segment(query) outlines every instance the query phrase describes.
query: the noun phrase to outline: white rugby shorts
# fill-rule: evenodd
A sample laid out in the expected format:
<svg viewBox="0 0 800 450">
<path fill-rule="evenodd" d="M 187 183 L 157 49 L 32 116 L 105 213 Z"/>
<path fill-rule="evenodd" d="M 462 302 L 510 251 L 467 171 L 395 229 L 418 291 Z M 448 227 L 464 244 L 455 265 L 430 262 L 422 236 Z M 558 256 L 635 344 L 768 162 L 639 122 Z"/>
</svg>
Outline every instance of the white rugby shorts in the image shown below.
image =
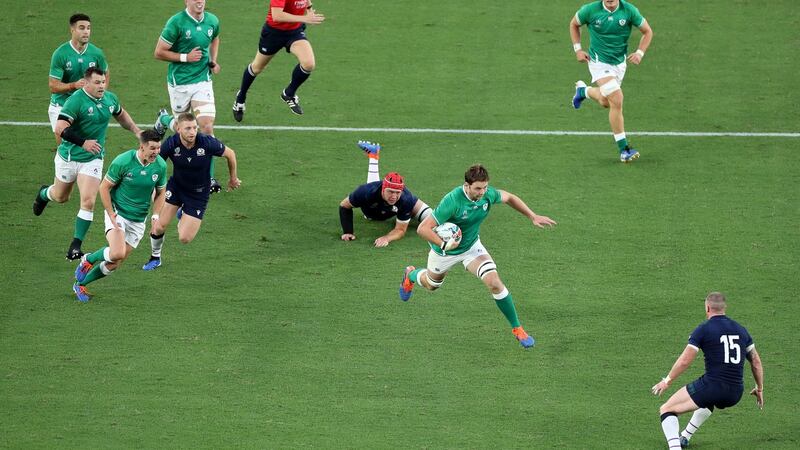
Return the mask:
<svg viewBox="0 0 800 450">
<path fill-rule="evenodd" d="M 82 174 L 102 180 L 103 164 L 103 159 L 97 159 L 87 162 L 65 161 L 57 152 L 54 158 L 55 172 L 55 177 L 59 180 L 65 183 L 74 183 L 78 174 Z"/>
<path fill-rule="evenodd" d="M 215 104 L 213 86 L 211 80 L 202 82 L 185 85 L 167 86 L 169 94 L 172 112 L 176 114 L 186 112 L 190 112 L 191 108 L 191 101 L 197 101 L 212 104 Z"/>
<path fill-rule="evenodd" d="M 125 242 L 132 247 L 136 248 L 143 237 L 145 232 L 145 222 L 134 222 L 126 219 L 117 213 L 116 218 L 117 225 L 123 230 L 125 238 Z M 114 228 L 113 223 L 105 210 L 104 212 L 105 232 L 107 232 Z"/>
<path fill-rule="evenodd" d="M 465 268 L 477 258 L 483 255 L 488 255 L 488 252 L 479 239 L 465 252 L 457 255 L 448 255 L 442 256 L 431 250 L 428 256 L 427 269 L 433 273 L 438 274 L 443 274 L 447 272 L 458 263 L 462 263 Z"/>
</svg>

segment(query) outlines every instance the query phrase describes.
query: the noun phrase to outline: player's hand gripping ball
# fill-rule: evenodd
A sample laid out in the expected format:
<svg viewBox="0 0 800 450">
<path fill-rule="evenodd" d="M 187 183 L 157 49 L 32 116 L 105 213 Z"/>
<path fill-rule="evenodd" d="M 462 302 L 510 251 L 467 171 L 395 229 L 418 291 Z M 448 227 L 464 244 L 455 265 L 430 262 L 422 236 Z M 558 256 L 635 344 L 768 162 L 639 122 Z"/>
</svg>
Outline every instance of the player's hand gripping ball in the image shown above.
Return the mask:
<svg viewBox="0 0 800 450">
<path fill-rule="evenodd" d="M 435 233 L 445 242 L 443 243 L 442 250 L 446 252 L 455 248 L 460 244 L 462 237 L 462 231 L 457 225 L 449 222 L 446 222 L 434 228 Z"/>
</svg>

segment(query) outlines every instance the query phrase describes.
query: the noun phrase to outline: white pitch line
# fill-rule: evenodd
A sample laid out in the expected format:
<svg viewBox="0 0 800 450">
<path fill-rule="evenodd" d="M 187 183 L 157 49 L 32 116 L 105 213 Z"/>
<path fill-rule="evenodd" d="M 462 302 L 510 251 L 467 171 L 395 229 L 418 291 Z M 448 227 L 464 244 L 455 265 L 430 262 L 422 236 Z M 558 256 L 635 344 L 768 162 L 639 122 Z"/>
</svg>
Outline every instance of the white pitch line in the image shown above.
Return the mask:
<svg viewBox="0 0 800 450">
<path fill-rule="evenodd" d="M 558 130 L 517 130 L 463 129 L 409 128 L 336 127 L 269 126 L 241 125 L 215 125 L 214 129 L 231 130 L 281 131 L 322 132 L 365 132 L 388 133 L 418 133 L 501 135 L 577 136 L 608 136 L 610 131 L 580 131 Z M 669 131 L 629 131 L 628 134 L 638 136 L 687 137 L 769 137 L 800 138 L 800 133 L 796 132 L 691 132 Z M 0 121 L 0 126 L 24 126 L 39 127 L 50 126 L 49 122 Z M 111 123 L 110 127 L 119 127 L 119 125 Z M 151 124 L 137 125 L 144 128 Z"/>
</svg>

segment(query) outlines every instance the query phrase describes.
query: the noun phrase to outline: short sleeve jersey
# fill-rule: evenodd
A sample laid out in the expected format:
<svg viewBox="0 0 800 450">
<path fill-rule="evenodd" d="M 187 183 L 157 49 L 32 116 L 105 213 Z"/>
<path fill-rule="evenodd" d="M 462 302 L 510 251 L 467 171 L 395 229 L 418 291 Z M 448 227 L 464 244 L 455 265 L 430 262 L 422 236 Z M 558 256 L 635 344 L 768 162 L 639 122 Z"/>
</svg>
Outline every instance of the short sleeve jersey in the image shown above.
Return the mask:
<svg viewBox="0 0 800 450">
<path fill-rule="evenodd" d="M 145 222 L 150 206 L 154 188 L 163 189 L 166 184 L 166 163 L 160 156 L 156 157 L 155 161 L 146 165 L 141 162 L 135 149 L 122 153 L 113 160 L 104 177 L 116 185 L 111 190 L 112 203 L 117 214 L 133 222 Z"/>
<path fill-rule="evenodd" d="M 94 154 L 64 139 L 58 147 L 58 154 L 66 161 L 88 162 L 97 159 L 103 159 L 105 152 L 106 133 L 111 116 L 117 116 L 122 112 L 122 108 L 116 95 L 107 90 L 99 100 L 91 96 L 83 89 L 79 89 L 68 98 L 60 112 L 60 116 L 65 116 L 71 120 L 71 127 L 76 131 L 77 135 L 83 138 L 96 140 L 101 147 L 99 154 Z"/>
<path fill-rule="evenodd" d="M 210 60 L 209 47 L 212 41 L 218 37 L 220 31 L 219 20 L 215 15 L 206 11 L 199 22 L 185 10 L 183 10 L 170 18 L 161 33 L 160 39 L 170 45 L 170 50 L 179 53 L 189 53 L 195 48 L 199 48 L 202 52 L 201 60 L 194 62 L 169 62 L 167 78 L 168 84 L 172 86 L 192 84 L 211 80 L 211 75 L 208 64 Z"/>
<path fill-rule="evenodd" d="M 301 16 L 306 14 L 307 9 L 311 2 L 308 0 L 270 0 L 269 10 L 266 20 L 268 26 L 275 29 L 288 31 L 297 29 L 304 24 L 300 22 L 277 22 L 272 19 L 272 8 L 280 8 L 287 13 Z"/>
<path fill-rule="evenodd" d="M 56 49 L 51 58 L 51 62 L 49 72 L 49 76 L 63 83 L 73 83 L 83 78 L 85 71 L 91 67 L 98 67 L 104 71 L 108 70 L 107 62 L 104 54 L 102 50 L 89 42 L 82 52 L 78 52 L 72 45 L 71 41 L 67 41 Z M 74 91 L 66 93 L 52 93 L 50 102 L 54 105 L 62 106 Z"/>
<path fill-rule="evenodd" d="M 213 162 L 213 156 L 222 156 L 225 150 L 225 146 L 222 142 L 211 136 L 198 133 L 193 147 L 188 148 L 183 145 L 178 134 L 173 135 L 161 143 L 160 155 L 165 160 L 171 160 L 174 168 L 172 178 L 179 188 L 184 192 L 191 195 L 208 195 L 210 187 L 210 169 Z"/>
<path fill-rule="evenodd" d="M 362 212 L 369 217 L 378 220 L 384 220 L 396 216 L 398 221 L 405 222 L 411 219 L 413 209 L 418 198 L 407 188 L 403 188 L 403 193 L 394 205 L 390 205 L 381 197 L 382 181 L 376 181 L 361 185 L 349 194 L 348 198 L 351 204 L 355 207 L 361 208 Z"/>
<path fill-rule="evenodd" d="M 743 385 L 743 372 L 746 355 L 755 347 L 751 337 L 746 329 L 735 321 L 725 316 L 713 316 L 695 329 L 690 336 L 688 343 L 692 347 L 703 350 L 705 362 L 705 377 L 712 380 L 725 382 L 739 385 Z"/>
<path fill-rule="evenodd" d="M 613 65 L 624 63 L 627 53 L 628 42 L 632 27 L 641 27 L 645 20 L 638 10 L 633 4 L 620 0 L 619 5 L 615 11 L 611 12 L 605 8 L 602 1 L 597 1 L 583 5 L 577 12 L 575 17 L 579 25 L 587 25 L 590 36 L 589 56 L 594 60 Z"/>
<path fill-rule="evenodd" d="M 448 251 L 446 255 L 454 255 L 466 252 L 479 238 L 480 225 L 484 221 L 493 205 L 501 202 L 501 195 L 499 191 L 489 185 L 484 196 L 479 201 L 473 201 L 468 198 L 462 185 L 445 195 L 432 214 L 438 225 L 449 221 L 458 225 L 462 232 L 462 240 L 458 247 Z M 438 254 L 443 255 L 442 249 L 430 243 L 432 250 Z"/>
</svg>

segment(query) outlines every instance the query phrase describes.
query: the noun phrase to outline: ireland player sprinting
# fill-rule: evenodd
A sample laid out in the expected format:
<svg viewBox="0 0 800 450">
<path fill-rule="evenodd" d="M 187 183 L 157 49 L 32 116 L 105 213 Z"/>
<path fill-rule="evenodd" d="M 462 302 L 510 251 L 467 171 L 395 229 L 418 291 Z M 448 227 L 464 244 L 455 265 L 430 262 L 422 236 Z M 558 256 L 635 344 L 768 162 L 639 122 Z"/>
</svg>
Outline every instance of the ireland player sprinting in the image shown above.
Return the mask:
<svg viewBox="0 0 800 450">
<path fill-rule="evenodd" d="M 59 114 L 55 132 L 63 139 L 57 150 L 54 160 L 55 168 L 55 177 L 52 185 L 44 185 L 39 188 L 33 204 L 33 213 L 39 217 L 51 200 L 60 203 L 68 202 L 73 186 L 77 183 L 80 193 L 80 208 L 75 223 L 73 239 L 66 254 L 67 260 L 76 260 L 83 255 L 81 245 L 93 220 L 93 210 L 98 190 L 101 183 L 106 136 L 109 120 L 113 116 L 121 126 L 137 135 L 141 132 L 126 111 L 122 107 L 116 95 L 105 89 L 106 81 L 105 73 L 99 67 L 90 67 L 85 73 L 84 86 L 68 98 Z"/>
<path fill-rule="evenodd" d="M 140 134 L 140 144 L 138 149 L 124 152 L 113 160 L 100 186 L 100 195 L 105 211 L 105 221 L 106 237 L 109 245 L 83 257 L 75 272 L 76 281 L 72 288 L 79 301 L 87 302 L 91 297 L 85 286 L 112 273 L 130 254 L 138 245 L 144 235 L 146 218 L 152 202 L 156 211 L 164 202 L 164 193 L 167 180 L 166 173 L 166 162 L 159 156 L 161 135 L 154 130 L 146 130 Z"/>
<path fill-rule="evenodd" d="M 401 300 L 406 301 L 411 297 L 414 285 L 418 283 L 428 290 L 435 290 L 441 286 L 448 271 L 458 263 L 462 263 L 466 270 L 480 278 L 490 291 L 497 305 L 512 327 L 512 333 L 525 349 L 534 346 L 534 339 L 526 333 L 521 325 L 510 293 L 499 277 L 496 265 L 479 239 L 479 228 L 493 206 L 498 203 L 505 203 L 530 219 L 533 224 L 540 228 L 551 227 L 557 223 L 548 217 L 535 214 L 520 198 L 513 194 L 489 186 L 489 176 L 487 170 L 481 165 L 474 165 L 466 171 L 464 184 L 454 189 L 445 196 L 432 214 L 422 221 L 417 230 L 418 234 L 428 241 L 431 249 L 428 256 L 427 269 L 416 269 L 412 266 L 406 267 L 399 292 Z M 433 229 L 438 225 L 446 222 L 454 223 L 461 228 L 462 236 L 460 241 L 444 242 Z"/>
<path fill-rule="evenodd" d="M 576 83 L 576 91 L 572 101 L 573 107 L 578 109 L 585 98 L 591 98 L 605 108 L 609 108 L 609 121 L 619 152 L 621 162 L 628 163 L 639 158 L 639 153 L 629 146 L 625 132 L 623 113 L 623 96 L 621 84 L 626 72 L 626 55 L 632 26 L 636 27 L 643 33 L 638 48 L 635 52 L 627 56 L 627 60 L 636 65 L 640 63 L 652 40 L 653 32 L 648 23 L 633 4 L 621 0 L 601 0 L 586 4 L 580 8 L 570 22 L 570 34 L 577 61 L 588 63 L 592 83 L 596 83 L 598 87 L 589 87 L 581 80 Z M 589 31 L 591 44 L 588 53 L 581 48 L 581 36 L 580 27 L 585 24 Z"/>
</svg>

